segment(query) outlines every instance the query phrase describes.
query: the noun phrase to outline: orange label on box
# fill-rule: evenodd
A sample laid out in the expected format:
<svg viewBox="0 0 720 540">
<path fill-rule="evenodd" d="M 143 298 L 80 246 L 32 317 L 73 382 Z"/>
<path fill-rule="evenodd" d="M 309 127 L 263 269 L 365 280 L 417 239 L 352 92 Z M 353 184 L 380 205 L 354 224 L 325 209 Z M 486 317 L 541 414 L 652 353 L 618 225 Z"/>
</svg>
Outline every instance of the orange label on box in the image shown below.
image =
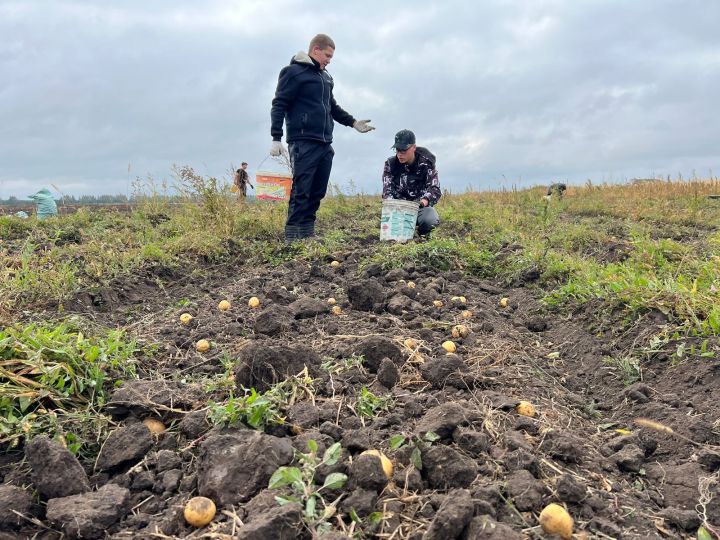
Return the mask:
<svg viewBox="0 0 720 540">
<path fill-rule="evenodd" d="M 289 199 L 292 186 L 292 179 L 290 175 L 270 173 L 262 173 L 258 172 L 256 176 L 256 198 L 265 200 L 284 201 Z"/>
</svg>

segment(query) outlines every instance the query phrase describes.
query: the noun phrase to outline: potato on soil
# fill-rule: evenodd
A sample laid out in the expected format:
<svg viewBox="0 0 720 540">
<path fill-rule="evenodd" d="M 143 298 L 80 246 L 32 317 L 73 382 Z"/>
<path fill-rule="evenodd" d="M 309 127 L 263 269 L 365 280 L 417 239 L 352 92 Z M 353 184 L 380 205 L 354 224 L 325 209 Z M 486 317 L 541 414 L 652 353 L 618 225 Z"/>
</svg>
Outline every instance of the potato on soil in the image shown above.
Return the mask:
<svg viewBox="0 0 720 540">
<path fill-rule="evenodd" d="M 469 319 L 473 317 L 473 312 L 468 310 L 464 310 L 461 314 L 464 319 Z"/>
<path fill-rule="evenodd" d="M 159 434 L 165 432 L 166 428 L 163 422 L 157 419 L 148 417 L 143 420 L 143 424 L 154 434 Z"/>
<path fill-rule="evenodd" d="M 416 349 L 418 345 L 417 341 L 413 338 L 408 338 L 404 340 L 404 345 L 410 349 Z"/>
<path fill-rule="evenodd" d="M 180 315 L 180 321 L 183 325 L 187 325 L 188 324 L 193 320 L 193 316 L 188 313 L 184 313 Z"/>
<path fill-rule="evenodd" d="M 438 308 L 443 307 L 444 304 L 443 303 L 441 300 L 435 300 L 434 302 L 433 300 L 433 305 Z"/>
<path fill-rule="evenodd" d="M 226 311 L 230 309 L 231 305 L 229 301 L 225 300 L 221 300 L 218 305 L 218 309 L 222 311 Z"/>
<path fill-rule="evenodd" d="M 362 451 L 361 455 L 371 455 L 379 457 L 381 461 L 383 469 L 388 480 L 392 479 L 393 471 L 393 465 L 390 459 L 378 450 L 372 449 Z"/>
<path fill-rule="evenodd" d="M 407 287 L 415 290 L 416 286 L 415 282 L 411 281 L 408 281 L 407 283 Z"/>
<path fill-rule="evenodd" d="M 256 297 L 251 297 L 248 302 L 248 306 L 251 308 L 256 308 L 260 306 L 260 300 Z"/>
<path fill-rule="evenodd" d="M 457 348 L 454 342 L 449 340 L 442 343 L 442 347 L 449 353 L 455 353 L 457 349 Z"/>
<path fill-rule="evenodd" d="M 540 524 L 543 530 L 547 533 L 559 536 L 564 540 L 568 540 L 572 537 L 573 529 L 573 519 L 563 507 L 555 503 L 551 503 L 542 510 L 539 517 Z"/>
<path fill-rule="evenodd" d="M 335 305 L 337 302 L 335 298 L 333 297 L 331 297 L 327 299 L 327 303 L 330 305 Z"/>
<path fill-rule="evenodd" d="M 527 401 L 520 401 L 515 408 L 516 412 L 520 415 L 530 417 L 536 417 L 536 412 L 535 408 L 531 402 Z"/>
<path fill-rule="evenodd" d="M 464 325 L 461 324 L 453 326 L 451 333 L 452 337 L 456 339 L 459 338 L 463 338 L 467 337 L 470 333 L 469 328 Z"/>
<path fill-rule="evenodd" d="M 500 299 L 499 303 L 500 307 L 507 307 L 509 302 L 509 299 L 505 297 L 504 297 Z"/>
<path fill-rule="evenodd" d="M 202 353 L 208 351 L 210 348 L 210 344 L 208 340 L 204 339 L 201 339 L 196 342 L 196 349 L 197 351 Z"/>
<path fill-rule="evenodd" d="M 466 299 L 464 296 L 453 296 L 450 300 L 454 303 L 465 304 L 467 300 Z"/>
<path fill-rule="evenodd" d="M 336 268 L 340 266 L 342 264 L 339 261 L 335 260 L 333 260 L 330 264 L 331 267 Z"/>
<path fill-rule="evenodd" d="M 339 315 L 342 313 L 342 309 L 340 306 L 334 305 L 331 310 L 333 314 L 338 315 Z"/>
<path fill-rule="evenodd" d="M 197 496 L 189 500 L 184 507 L 184 517 L 188 524 L 198 528 L 203 527 L 212 521 L 216 512 L 216 507 L 214 503 L 211 499 L 201 496 Z"/>
</svg>

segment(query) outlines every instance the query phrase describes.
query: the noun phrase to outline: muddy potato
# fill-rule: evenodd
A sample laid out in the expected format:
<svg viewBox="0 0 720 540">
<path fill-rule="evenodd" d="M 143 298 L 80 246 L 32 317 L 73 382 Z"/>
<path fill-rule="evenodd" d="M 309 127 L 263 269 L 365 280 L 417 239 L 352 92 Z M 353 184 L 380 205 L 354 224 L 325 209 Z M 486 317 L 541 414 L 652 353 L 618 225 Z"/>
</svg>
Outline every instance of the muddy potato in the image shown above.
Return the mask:
<svg viewBox="0 0 720 540">
<path fill-rule="evenodd" d="M 201 339 L 196 342 L 196 350 L 201 353 L 208 351 L 210 348 L 210 344 L 208 340 L 204 339 Z"/>
<path fill-rule="evenodd" d="M 187 502 L 184 508 L 184 516 L 187 523 L 192 526 L 198 528 L 203 527 L 212 521 L 216 512 L 216 507 L 213 501 L 209 498 L 198 496 L 199 497 L 194 497 Z"/>
<path fill-rule="evenodd" d="M 148 417 L 143 420 L 143 424 L 154 434 L 160 434 L 166 431 L 166 428 L 162 421 L 157 419 Z"/>
<path fill-rule="evenodd" d="M 470 333 L 469 328 L 464 325 L 460 324 L 452 327 L 451 333 L 452 337 L 456 339 L 461 338 L 466 338 Z"/>
<path fill-rule="evenodd" d="M 539 517 L 540 524 L 543 530 L 547 533 L 559 536 L 564 540 L 568 540 L 572 537 L 573 531 L 573 519 L 563 507 L 555 503 L 551 503 L 542 510 Z"/>
<path fill-rule="evenodd" d="M 183 325 L 187 325 L 188 324 L 192 321 L 193 317 L 193 316 L 188 313 L 184 313 L 180 315 L 180 321 Z"/>
<path fill-rule="evenodd" d="M 451 299 L 452 302 L 455 303 L 461 304 L 465 304 L 467 300 L 466 299 L 464 296 L 453 296 Z"/>
<path fill-rule="evenodd" d="M 505 297 L 504 297 L 500 299 L 499 303 L 500 307 L 507 307 L 509 302 L 509 299 Z"/>
<path fill-rule="evenodd" d="M 257 297 L 251 297 L 248 301 L 248 306 L 251 308 L 255 308 L 259 307 L 261 302 L 260 301 Z"/>
<path fill-rule="evenodd" d="M 340 266 L 342 264 L 339 261 L 335 260 L 333 260 L 330 264 L 331 267 L 336 268 Z"/>
<path fill-rule="evenodd" d="M 408 281 L 407 283 L 407 287 L 415 290 L 416 286 L 415 282 L 411 281 Z"/>
<path fill-rule="evenodd" d="M 331 310 L 333 314 L 338 315 L 339 315 L 342 313 L 342 309 L 340 306 L 334 305 Z"/>
<path fill-rule="evenodd" d="M 337 302 L 335 298 L 333 297 L 331 297 L 327 299 L 327 303 L 330 305 L 335 305 Z"/>
<path fill-rule="evenodd" d="M 433 300 L 433 305 L 438 308 L 443 307 L 444 304 L 443 303 L 441 300 L 435 300 L 434 302 Z"/>
<path fill-rule="evenodd" d="M 464 310 L 461 314 L 464 319 L 469 319 L 473 317 L 473 312 L 468 310 Z"/>
<path fill-rule="evenodd" d="M 372 449 L 362 451 L 361 455 L 371 455 L 379 457 L 381 461 L 383 469 L 388 480 L 392 479 L 393 471 L 393 465 L 390 459 L 378 450 Z"/>
<path fill-rule="evenodd" d="M 230 309 L 231 305 L 229 301 L 225 300 L 221 300 L 218 305 L 218 309 L 222 311 L 226 311 Z"/>
<path fill-rule="evenodd" d="M 412 338 L 408 338 L 404 340 L 404 345 L 410 349 L 414 349 L 417 348 L 418 344 L 416 340 Z"/>
</svg>

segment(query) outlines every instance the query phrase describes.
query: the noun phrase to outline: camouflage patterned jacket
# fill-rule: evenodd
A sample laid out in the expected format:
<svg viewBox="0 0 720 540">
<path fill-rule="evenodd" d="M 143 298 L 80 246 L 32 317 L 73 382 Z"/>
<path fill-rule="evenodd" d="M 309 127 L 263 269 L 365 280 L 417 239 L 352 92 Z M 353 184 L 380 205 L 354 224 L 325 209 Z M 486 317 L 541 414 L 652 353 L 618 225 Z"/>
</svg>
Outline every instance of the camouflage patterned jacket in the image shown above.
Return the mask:
<svg viewBox="0 0 720 540">
<path fill-rule="evenodd" d="M 390 198 L 417 201 L 426 198 L 431 206 L 437 203 L 441 196 L 438 173 L 435 167 L 436 158 L 429 150 L 423 147 L 417 147 L 415 160 L 412 164 L 406 165 L 401 164 L 396 156 L 386 159 L 383 174 L 383 199 Z"/>
</svg>

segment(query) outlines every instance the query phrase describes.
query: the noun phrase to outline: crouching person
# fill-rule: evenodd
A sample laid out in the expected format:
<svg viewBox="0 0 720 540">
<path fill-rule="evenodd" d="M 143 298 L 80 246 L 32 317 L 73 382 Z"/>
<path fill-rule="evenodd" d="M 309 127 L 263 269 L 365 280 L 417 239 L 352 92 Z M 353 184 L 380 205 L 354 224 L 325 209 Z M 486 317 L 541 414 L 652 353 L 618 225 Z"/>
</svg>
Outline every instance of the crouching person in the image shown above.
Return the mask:
<svg viewBox="0 0 720 540">
<path fill-rule="evenodd" d="M 433 207 L 441 197 L 438 175 L 435 165 L 436 157 L 426 148 L 416 146 L 415 134 L 409 130 L 401 130 L 396 135 L 393 147 L 396 155 L 387 159 L 384 166 L 383 177 L 383 199 L 398 199 L 418 202 L 420 206 L 417 221 L 417 233 L 422 236 L 427 236 L 440 222 L 439 215 Z"/>
<path fill-rule="evenodd" d="M 566 184 L 562 183 L 552 183 L 548 188 L 545 198 L 548 199 L 552 198 L 553 194 L 556 194 L 558 198 L 562 198 L 564 193 L 567 189 Z"/>
</svg>

